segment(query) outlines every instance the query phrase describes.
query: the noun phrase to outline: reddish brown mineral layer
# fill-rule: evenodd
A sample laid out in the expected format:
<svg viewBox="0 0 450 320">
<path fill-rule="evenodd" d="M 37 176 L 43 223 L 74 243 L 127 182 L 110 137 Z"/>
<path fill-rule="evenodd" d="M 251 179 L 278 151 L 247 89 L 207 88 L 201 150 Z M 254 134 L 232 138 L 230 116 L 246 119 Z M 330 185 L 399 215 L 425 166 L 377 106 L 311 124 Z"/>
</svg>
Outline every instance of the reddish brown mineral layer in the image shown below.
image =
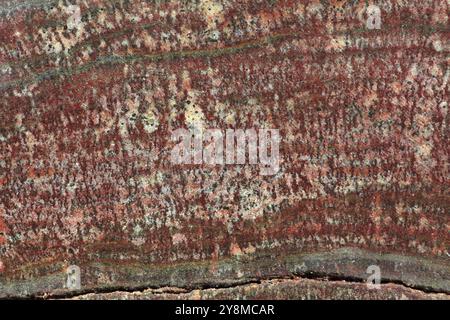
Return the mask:
<svg viewBox="0 0 450 320">
<path fill-rule="evenodd" d="M 152 290 L 165 287 L 179 288 L 181 298 L 446 298 L 450 292 L 449 95 L 449 2 L 445 0 L 324 1 L 174 0 L 69 0 L 0 0 L 0 297 L 74 296 L 102 290 L 105 297 L 116 298 L 115 290 L 130 298 L 159 298 Z M 174 165 L 170 158 L 172 148 L 171 131 L 196 125 L 206 128 L 233 129 L 270 128 L 280 130 L 280 169 L 275 175 L 261 175 L 259 165 Z M 379 292 L 366 289 L 367 267 L 379 266 L 383 283 Z M 67 268 L 72 264 L 80 268 L 81 288 L 74 292 L 67 287 Z M 380 26 L 368 25 L 368 7 L 379 8 Z M 162 297 L 178 297 L 175 292 Z"/>
</svg>

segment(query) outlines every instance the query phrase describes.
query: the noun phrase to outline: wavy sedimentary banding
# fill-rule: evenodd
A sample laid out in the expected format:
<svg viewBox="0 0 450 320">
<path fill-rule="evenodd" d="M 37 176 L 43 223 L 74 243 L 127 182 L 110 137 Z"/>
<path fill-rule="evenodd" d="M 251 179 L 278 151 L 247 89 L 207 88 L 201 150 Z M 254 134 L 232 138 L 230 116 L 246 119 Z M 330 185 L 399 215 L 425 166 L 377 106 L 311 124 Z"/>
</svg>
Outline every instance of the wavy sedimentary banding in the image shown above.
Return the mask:
<svg viewBox="0 0 450 320">
<path fill-rule="evenodd" d="M 390 294 L 415 293 L 404 289 L 409 288 L 426 293 L 441 293 L 435 298 L 448 299 L 450 291 L 450 281 L 445 261 L 434 261 L 412 257 L 387 254 L 382 255 L 351 248 L 345 248 L 324 253 L 281 255 L 274 252 L 261 255 L 242 255 L 234 258 L 207 263 L 203 262 L 185 263 L 174 265 L 163 265 L 121 264 L 93 263 L 81 267 L 84 283 L 93 281 L 92 285 L 84 286 L 81 290 L 68 292 L 63 288 L 66 277 L 65 272 L 56 272 L 41 278 L 37 277 L 31 281 L 2 282 L 3 290 L 0 298 L 10 297 L 27 298 L 35 296 L 45 296 L 49 298 L 80 296 L 96 291 L 101 297 L 105 293 L 117 291 L 142 291 L 149 288 L 157 289 L 178 287 L 180 294 L 187 291 L 212 288 L 231 288 L 252 283 L 260 283 L 266 280 L 287 279 L 295 277 L 320 281 L 345 281 L 349 283 L 357 283 L 356 291 L 371 291 L 367 286 L 367 266 L 378 265 L 382 271 L 382 283 L 398 284 L 398 287 L 379 294 L 388 298 Z M 115 278 L 115 282 L 102 284 L 100 279 L 93 279 L 100 274 Z M 279 290 L 280 299 L 289 292 Z M 271 262 L 274 259 L 278 262 L 275 266 Z M 340 284 L 335 283 L 337 292 Z M 330 293 L 331 297 L 337 293 Z M 322 287 L 317 282 L 318 288 Z M 121 287 L 116 286 L 120 283 Z"/>
<path fill-rule="evenodd" d="M 287 1 L 267 2 L 202 0 L 194 2 L 164 1 L 159 3 L 130 1 L 122 5 L 103 1 L 81 2 L 81 24 L 75 27 L 66 21 L 70 15 L 67 4 L 53 6 L 46 2 L 2 2 L 0 29 L 0 287 L 0 297 L 62 297 L 100 291 L 144 289 L 168 286 L 188 290 L 208 288 L 295 277 L 313 277 L 315 287 L 339 286 L 338 280 L 354 280 L 345 288 L 355 288 L 354 297 L 366 296 L 362 288 L 368 265 L 379 265 L 384 281 L 398 284 L 391 297 L 421 295 L 405 290 L 405 286 L 446 297 L 449 292 L 449 244 L 448 125 L 448 4 L 444 1 L 383 2 L 381 29 L 369 29 L 357 13 L 367 8 L 366 2 Z M 261 176 L 257 164 L 218 166 L 174 165 L 170 160 L 172 130 L 200 125 L 204 128 L 274 128 L 280 130 L 280 170 L 274 176 Z M 82 291 L 73 293 L 64 288 L 67 266 L 79 265 L 83 276 Z M 329 297 L 340 294 L 327 289 L 313 294 Z M 307 288 L 295 281 L 279 288 Z M 330 278 L 330 285 L 318 278 Z M 264 288 L 270 294 L 279 289 Z"/>
</svg>

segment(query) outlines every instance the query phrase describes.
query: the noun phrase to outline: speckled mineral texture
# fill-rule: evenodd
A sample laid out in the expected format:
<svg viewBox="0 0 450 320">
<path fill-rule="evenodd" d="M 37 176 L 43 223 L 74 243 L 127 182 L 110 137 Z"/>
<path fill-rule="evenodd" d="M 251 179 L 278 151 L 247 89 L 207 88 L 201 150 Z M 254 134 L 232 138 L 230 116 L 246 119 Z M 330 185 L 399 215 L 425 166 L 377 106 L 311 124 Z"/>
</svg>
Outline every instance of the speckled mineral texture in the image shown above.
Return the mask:
<svg viewBox="0 0 450 320">
<path fill-rule="evenodd" d="M 448 79 L 449 75 L 449 4 L 448 0 L 323 1 L 176 0 L 0 0 L 0 297 L 74 296 L 98 292 L 121 292 L 127 298 L 158 298 L 152 289 L 175 287 L 165 297 L 204 298 L 446 298 L 450 292 L 450 232 Z M 257 165 L 173 165 L 170 160 L 173 129 L 195 128 L 244 129 L 274 128 L 280 130 L 280 169 L 275 175 L 261 175 Z M 367 290 L 365 283 L 369 265 L 379 266 L 383 283 L 379 291 Z M 67 266 L 78 265 L 81 272 L 81 290 L 70 292 L 66 285 Z M 380 26 L 368 24 L 369 6 L 379 8 Z"/>
</svg>

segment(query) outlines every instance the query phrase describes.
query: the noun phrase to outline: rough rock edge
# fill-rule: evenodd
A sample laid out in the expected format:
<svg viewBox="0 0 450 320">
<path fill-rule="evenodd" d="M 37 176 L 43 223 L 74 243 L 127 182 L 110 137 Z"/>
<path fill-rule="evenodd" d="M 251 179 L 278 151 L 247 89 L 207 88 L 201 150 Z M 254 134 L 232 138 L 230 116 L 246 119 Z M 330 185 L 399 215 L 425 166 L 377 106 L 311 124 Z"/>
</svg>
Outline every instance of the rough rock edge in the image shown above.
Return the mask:
<svg viewBox="0 0 450 320">
<path fill-rule="evenodd" d="M 390 254 L 373 253 L 355 248 L 344 248 L 328 252 L 303 254 L 279 255 L 274 251 L 248 255 L 241 255 L 217 261 L 207 261 L 183 263 L 172 265 L 132 265 L 116 264 L 108 266 L 101 264 L 80 265 L 82 272 L 82 290 L 71 291 L 64 287 L 66 280 L 65 269 L 61 267 L 59 272 L 25 280 L 16 280 L 0 277 L 0 298 L 39 298 L 46 297 L 63 298 L 91 293 L 104 293 L 116 291 L 139 291 L 171 287 L 187 290 L 218 288 L 227 288 L 266 280 L 298 277 L 316 280 L 324 279 L 352 282 L 365 282 L 369 275 L 366 272 L 368 265 L 378 265 L 381 270 L 381 282 L 395 284 L 429 293 L 439 293 L 450 294 L 450 267 L 446 259 L 440 260 Z M 93 280 L 95 275 L 111 280 L 105 283 Z"/>
<path fill-rule="evenodd" d="M 170 300 L 198 300 L 221 299 L 264 299 L 268 298 L 277 299 L 390 299 L 419 299 L 442 300 L 450 300 L 450 295 L 439 293 L 428 293 L 418 290 L 391 283 L 385 284 L 381 284 L 379 289 L 369 289 L 366 284 L 353 282 L 310 279 L 296 277 L 292 279 L 279 279 L 265 280 L 258 282 L 239 285 L 227 288 L 219 288 L 197 289 L 188 291 L 181 288 L 173 288 L 147 289 L 140 291 L 115 291 L 107 293 L 92 293 L 75 296 L 68 299 L 77 300 L 151 300 L 155 299 Z"/>
</svg>

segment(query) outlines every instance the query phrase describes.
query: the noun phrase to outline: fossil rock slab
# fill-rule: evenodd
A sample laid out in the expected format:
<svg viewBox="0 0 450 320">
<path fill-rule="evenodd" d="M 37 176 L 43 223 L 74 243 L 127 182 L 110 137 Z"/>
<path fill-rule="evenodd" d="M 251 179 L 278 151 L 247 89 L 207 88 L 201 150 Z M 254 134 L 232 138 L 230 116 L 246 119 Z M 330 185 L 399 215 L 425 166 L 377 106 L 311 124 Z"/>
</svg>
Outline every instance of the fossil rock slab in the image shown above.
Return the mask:
<svg viewBox="0 0 450 320">
<path fill-rule="evenodd" d="M 74 296 L 95 291 L 127 291 L 175 287 L 186 297 L 202 287 L 206 297 L 254 297 L 285 298 L 293 292 L 295 298 L 395 298 L 448 297 L 450 290 L 449 231 L 450 226 L 448 77 L 449 47 L 448 0 L 322 1 L 294 1 L 200 0 L 196 1 L 12 0 L 0 2 L 0 297 Z M 173 164 L 170 154 L 176 144 L 170 133 L 177 129 L 279 129 L 279 168 L 273 175 L 261 175 L 261 164 Z M 383 284 L 377 293 L 365 289 L 368 266 L 378 266 Z M 245 287 L 267 279 L 254 291 Z M 209 292 L 220 285 L 236 287 Z M 152 291 L 143 297 L 154 298 Z"/>
</svg>

